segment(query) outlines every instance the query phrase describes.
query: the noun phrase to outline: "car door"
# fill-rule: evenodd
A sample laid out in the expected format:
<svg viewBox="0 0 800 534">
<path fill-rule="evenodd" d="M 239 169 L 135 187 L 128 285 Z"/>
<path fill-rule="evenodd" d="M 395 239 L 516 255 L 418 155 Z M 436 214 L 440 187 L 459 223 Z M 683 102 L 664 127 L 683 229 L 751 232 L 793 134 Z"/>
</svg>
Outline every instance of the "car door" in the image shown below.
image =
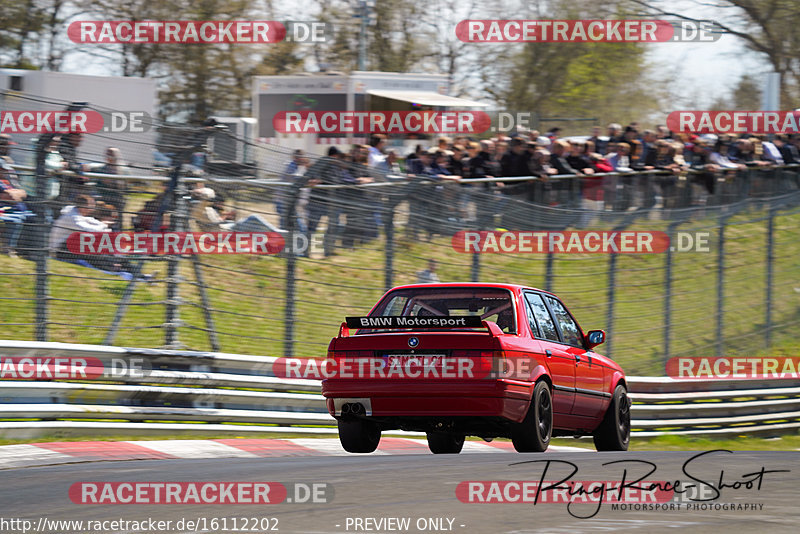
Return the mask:
<svg viewBox="0 0 800 534">
<path fill-rule="evenodd" d="M 544 361 L 549 369 L 553 382 L 553 408 L 555 413 L 570 414 L 575 400 L 575 370 L 574 357 L 566 352 L 564 347 L 560 342 L 559 333 L 554 320 L 540 293 L 524 291 L 526 309 L 531 330 L 534 336 L 539 342 L 544 353 Z"/>
<path fill-rule="evenodd" d="M 604 383 L 604 369 L 593 357 L 593 353 L 586 350 L 582 332 L 577 323 L 563 304 L 555 296 L 545 294 L 544 299 L 548 305 L 560 333 L 562 342 L 562 349 L 573 359 L 575 372 L 575 398 L 571 414 L 588 417 L 597 417 L 604 412 L 608 396 L 605 392 Z"/>
</svg>

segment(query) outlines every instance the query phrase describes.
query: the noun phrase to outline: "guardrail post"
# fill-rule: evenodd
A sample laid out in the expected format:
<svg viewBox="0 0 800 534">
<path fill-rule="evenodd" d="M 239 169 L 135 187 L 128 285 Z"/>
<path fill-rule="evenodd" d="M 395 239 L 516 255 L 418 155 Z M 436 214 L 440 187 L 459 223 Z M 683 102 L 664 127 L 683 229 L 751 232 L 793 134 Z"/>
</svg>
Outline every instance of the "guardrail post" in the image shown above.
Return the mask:
<svg viewBox="0 0 800 534">
<path fill-rule="evenodd" d="M 716 356 L 722 356 L 724 351 L 723 331 L 724 325 L 724 257 L 725 235 L 725 227 L 727 219 L 727 215 L 720 215 L 719 220 L 718 253 L 717 256 L 717 301 L 716 306 L 717 310 L 715 338 Z"/>
<path fill-rule="evenodd" d="M 772 339 L 771 333 L 772 327 L 772 297 L 773 279 L 774 257 L 774 228 L 775 208 L 770 206 L 767 219 L 766 266 L 765 308 L 765 346 L 770 348 Z"/>
<path fill-rule="evenodd" d="M 553 288 L 554 272 L 554 254 L 552 251 L 548 251 L 546 259 L 545 286 L 546 291 L 552 292 Z"/>
<path fill-rule="evenodd" d="M 480 252 L 476 251 L 472 253 L 471 275 L 470 282 L 479 282 L 480 276 L 480 260 L 479 253 Z"/>
</svg>

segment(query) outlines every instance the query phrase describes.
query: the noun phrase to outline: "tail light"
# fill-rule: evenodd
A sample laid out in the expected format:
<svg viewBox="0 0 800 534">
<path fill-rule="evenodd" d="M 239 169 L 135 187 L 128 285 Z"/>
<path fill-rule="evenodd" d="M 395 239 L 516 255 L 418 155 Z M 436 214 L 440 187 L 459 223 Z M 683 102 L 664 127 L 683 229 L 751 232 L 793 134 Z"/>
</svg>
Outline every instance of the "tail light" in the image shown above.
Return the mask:
<svg viewBox="0 0 800 534">
<path fill-rule="evenodd" d="M 500 378 L 505 376 L 509 369 L 508 363 L 504 351 L 478 350 L 459 350 L 451 350 L 451 357 L 455 359 L 467 358 L 472 359 L 475 363 L 474 378 Z"/>
</svg>

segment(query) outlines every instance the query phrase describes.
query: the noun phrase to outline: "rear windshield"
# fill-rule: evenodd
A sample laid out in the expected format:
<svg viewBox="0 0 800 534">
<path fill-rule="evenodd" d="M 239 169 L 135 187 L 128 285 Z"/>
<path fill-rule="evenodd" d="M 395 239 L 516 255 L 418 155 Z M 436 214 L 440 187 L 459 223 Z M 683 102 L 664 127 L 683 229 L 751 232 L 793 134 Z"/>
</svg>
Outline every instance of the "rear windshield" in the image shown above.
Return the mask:
<svg viewBox="0 0 800 534">
<path fill-rule="evenodd" d="M 449 288 L 413 288 L 397 290 L 386 295 L 370 315 L 371 317 L 384 316 L 423 317 L 448 316 L 480 316 L 482 320 L 496 322 L 502 331 L 506 333 L 516 334 L 516 318 L 511 291 L 505 289 L 453 287 Z M 357 333 L 368 333 L 376 331 L 375 329 L 362 329 Z M 473 328 L 459 328 L 453 330 L 478 330 Z"/>
</svg>

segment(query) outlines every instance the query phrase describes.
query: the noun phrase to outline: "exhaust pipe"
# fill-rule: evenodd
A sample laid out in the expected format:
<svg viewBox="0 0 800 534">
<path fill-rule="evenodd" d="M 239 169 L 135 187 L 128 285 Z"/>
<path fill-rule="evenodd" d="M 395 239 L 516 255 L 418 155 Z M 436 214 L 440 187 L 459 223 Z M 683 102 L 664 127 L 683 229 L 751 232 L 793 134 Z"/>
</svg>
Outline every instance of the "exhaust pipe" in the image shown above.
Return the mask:
<svg viewBox="0 0 800 534">
<path fill-rule="evenodd" d="M 342 411 L 341 409 L 342 416 L 351 412 L 351 404 L 349 403 L 342 405 Z"/>
<path fill-rule="evenodd" d="M 364 406 L 360 403 L 354 403 L 350 405 L 350 411 L 355 415 L 363 415 L 365 414 L 365 410 Z"/>
</svg>

